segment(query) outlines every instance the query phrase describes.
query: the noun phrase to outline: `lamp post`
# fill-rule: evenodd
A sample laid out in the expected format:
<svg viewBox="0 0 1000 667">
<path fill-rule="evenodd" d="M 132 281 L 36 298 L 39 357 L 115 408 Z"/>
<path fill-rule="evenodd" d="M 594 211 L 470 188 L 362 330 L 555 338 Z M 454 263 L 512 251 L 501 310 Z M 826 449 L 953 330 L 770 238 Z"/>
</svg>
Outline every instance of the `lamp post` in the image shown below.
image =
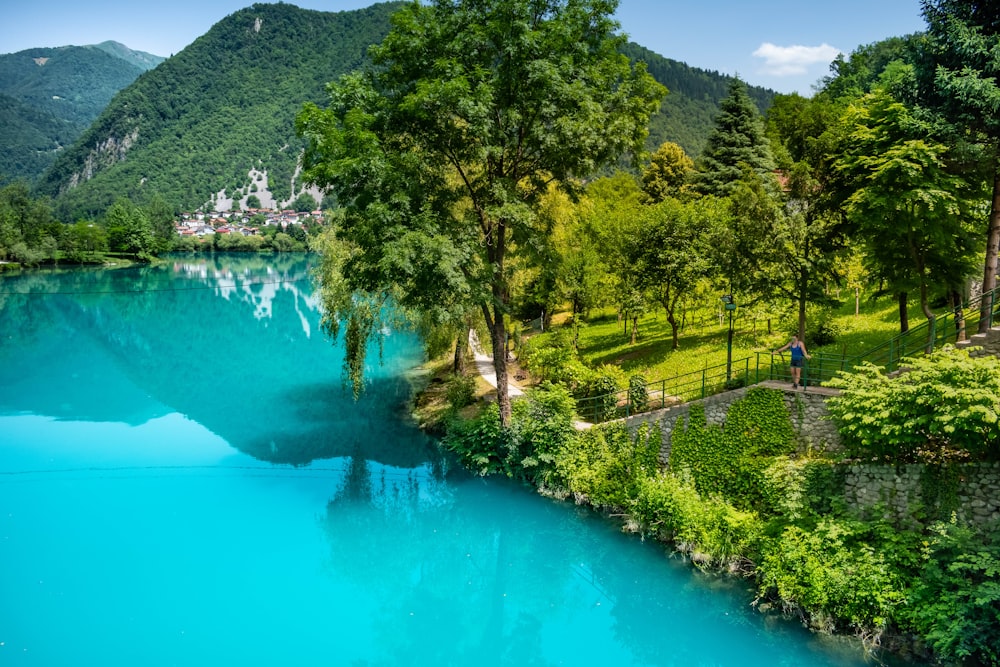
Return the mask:
<svg viewBox="0 0 1000 667">
<path fill-rule="evenodd" d="M 727 294 L 720 297 L 725 309 L 729 315 L 729 326 L 727 340 L 727 353 L 726 378 L 727 386 L 732 378 L 732 354 L 733 332 L 733 314 L 737 307 L 732 294 Z"/>
</svg>

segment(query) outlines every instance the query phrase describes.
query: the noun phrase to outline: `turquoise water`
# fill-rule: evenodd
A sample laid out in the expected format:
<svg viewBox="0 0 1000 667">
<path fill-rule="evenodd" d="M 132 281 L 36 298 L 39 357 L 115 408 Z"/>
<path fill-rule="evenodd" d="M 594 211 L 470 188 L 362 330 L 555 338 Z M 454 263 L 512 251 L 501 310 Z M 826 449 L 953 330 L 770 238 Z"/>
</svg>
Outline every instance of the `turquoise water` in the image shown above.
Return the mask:
<svg viewBox="0 0 1000 667">
<path fill-rule="evenodd" d="M 856 644 L 813 637 L 797 626 L 753 612 L 749 591 L 727 579 L 707 577 L 666 556 L 662 547 L 621 534 L 615 524 L 569 504 L 553 502 L 506 482 L 471 478 L 449 464 L 430 441 L 404 419 L 411 386 L 405 375 L 420 360 L 420 347 L 411 335 L 391 331 L 380 363 L 372 350 L 367 394 L 356 404 L 341 383 L 342 351 L 323 336 L 309 278 L 308 256 L 180 258 L 154 268 L 29 273 L 0 279 L 0 665 L 817 665 L 864 665 Z"/>
</svg>

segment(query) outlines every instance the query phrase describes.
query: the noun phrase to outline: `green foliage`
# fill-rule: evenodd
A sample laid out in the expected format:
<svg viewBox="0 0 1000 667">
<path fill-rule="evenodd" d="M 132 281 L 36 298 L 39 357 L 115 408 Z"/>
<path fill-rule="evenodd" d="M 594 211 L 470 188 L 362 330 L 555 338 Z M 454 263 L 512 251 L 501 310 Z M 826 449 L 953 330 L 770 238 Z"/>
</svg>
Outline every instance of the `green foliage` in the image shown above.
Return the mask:
<svg viewBox="0 0 1000 667">
<path fill-rule="evenodd" d="M 649 408 L 649 396 L 647 388 L 647 380 L 643 375 L 635 374 L 628 377 L 628 400 L 632 414 L 644 412 Z"/>
<path fill-rule="evenodd" d="M 965 528 L 952 524 L 937 524 L 931 531 L 930 540 L 926 543 L 926 563 L 915 578 L 901 621 L 925 639 L 940 659 L 972 665 L 1000 664 L 1000 544 L 994 535 L 992 539 L 984 539 Z"/>
<path fill-rule="evenodd" d="M 746 396 L 731 405 L 724 425 L 707 425 L 703 404 L 691 405 L 686 425 L 678 423 L 671 435 L 671 470 L 689 470 L 696 488 L 703 495 L 720 494 L 733 503 L 743 508 L 760 508 L 766 506 L 766 486 L 763 477 L 770 457 L 790 453 L 793 448 L 794 431 L 780 392 L 761 388 L 751 388 Z"/>
<path fill-rule="evenodd" d="M 634 502 L 630 506 L 630 514 L 645 531 L 672 540 L 678 548 L 691 554 L 694 562 L 700 566 L 728 566 L 755 556 L 759 551 L 763 534 L 763 524 L 756 514 L 738 509 L 723 499 L 700 494 L 691 482 L 670 473 L 641 479 Z"/>
<path fill-rule="evenodd" d="M 454 375 L 448 381 L 446 391 L 446 398 L 450 406 L 453 410 L 457 410 L 472 404 L 475 399 L 476 386 L 474 377 L 463 375 Z"/>
<path fill-rule="evenodd" d="M 464 465 L 482 475 L 500 474 L 540 485 L 548 484 L 557 480 L 556 463 L 559 453 L 570 446 L 577 436 L 573 423 L 575 403 L 566 390 L 551 384 L 528 392 L 527 398 L 514 402 L 510 428 L 505 429 L 500 426 L 499 410 L 496 403 L 490 403 L 478 417 L 470 420 L 455 419 L 448 426 L 448 431 L 443 444 L 458 455 Z"/>
<path fill-rule="evenodd" d="M 591 428 L 579 434 L 556 460 L 556 479 L 578 498 L 585 499 L 596 507 L 627 508 L 637 496 L 642 481 L 656 474 L 662 438 L 658 429 L 642 426 L 634 438 L 623 423 L 614 423 Z"/>
<path fill-rule="evenodd" d="M 949 346 L 927 355 L 904 360 L 905 373 L 889 378 L 875 365 L 867 364 L 848 374 L 840 375 L 829 383 L 842 391 L 827 403 L 849 455 L 856 458 L 889 462 L 930 462 L 961 459 L 994 460 L 1000 455 L 1000 423 L 997 416 L 1000 403 L 1000 359 L 993 357 L 970 357 L 968 353 Z"/>
<path fill-rule="evenodd" d="M 865 541 L 866 530 L 864 525 L 824 518 L 811 531 L 794 525 L 786 527 L 779 537 L 765 544 L 758 568 L 760 594 L 765 597 L 775 594 L 786 608 L 802 610 L 813 616 L 813 626 L 881 632 L 905 598 L 900 578 L 885 556 Z"/>
<path fill-rule="evenodd" d="M 136 206 L 126 198 L 119 198 L 107 212 L 105 225 L 107 229 L 109 247 L 113 251 L 126 253 L 140 259 L 145 259 L 151 256 L 156 250 L 153 229 L 148 216 L 145 211 Z"/>
<path fill-rule="evenodd" d="M 745 83 L 735 78 L 730 82 L 728 95 L 721 103 L 715 126 L 700 157 L 698 173 L 695 179 L 695 187 L 699 192 L 721 196 L 729 195 L 745 169 L 750 169 L 760 176 L 769 176 L 775 167 L 760 112 L 749 97 Z"/>
<path fill-rule="evenodd" d="M 496 403 L 490 403 L 477 418 L 470 420 L 457 420 L 448 425 L 448 431 L 443 440 L 443 445 L 458 456 L 463 466 L 483 476 L 498 474 L 513 476 L 514 472 L 508 459 L 508 453 L 510 449 L 510 431 L 501 427 L 499 409 Z"/>
</svg>

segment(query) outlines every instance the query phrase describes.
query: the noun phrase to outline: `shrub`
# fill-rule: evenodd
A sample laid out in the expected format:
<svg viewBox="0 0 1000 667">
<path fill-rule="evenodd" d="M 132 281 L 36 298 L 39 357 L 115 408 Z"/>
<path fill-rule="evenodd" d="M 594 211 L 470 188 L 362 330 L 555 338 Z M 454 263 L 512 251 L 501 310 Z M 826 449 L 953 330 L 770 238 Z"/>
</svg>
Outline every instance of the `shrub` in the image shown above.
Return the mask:
<svg viewBox="0 0 1000 667">
<path fill-rule="evenodd" d="M 561 483 L 579 498 L 586 498 L 593 506 L 624 509 L 637 495 L 641 481 L 656 474 L 662 439 L 659 430 L 644 424 L 634 438 L 624 424 L 618 423 L 592 428 L 580 434 L 572 443 L 572 447 L 564 449 L 556 461 L 556 470 Z"/>
<path fill-rule="evenodd" d="M 829 630 L 852 628 L 856 631 L 878 635 L 903 601 L 904 596 L 898 575 L 883 555 L 856 535 L 863 528 L 857 524 L 825 518 L 819 521 L 811 531 L 798 526 L 787 526 L 778 538 L 768 541 L 758 567 L 759 593 L 763 596 L 775 595 L 786 609 L 798 610 L 813 616 L 813 625 Z"/>
<path fill-rule="evenodd" d="M 891 462 L 935 462 L 971 458 L 985 460 L 1000 458 L 1000 420 L 997 415 L 1000 404 L 1000 359 L 993 357 L 972 358 L 965 352 L 948 346 L 929 355 L 904 360 L 905 372 L 893 378 L 884 375 L 880 368 L 867 363 L 851 373 L 839 375 L 828 383 L 842 390 L 840 395 L 829 400 L 828 406 L 849 455 L 860 459 Z"/>
<path fill-rule="evenodd" d="M 700 495 L 690 480 L 685 481 L 670 473 L 647 478 L 639 483 L 635 500 L 631 506 L 631 516 L 647 531 L 673 540 L 680 550 L 690 553 L 698 566 L 727 565 L 755 557 L 763 534 L 763 524 L 755 513 L 739 510 L 720 498 L 711 498 Z"/>
<path fill-rule="evenodd" d="M 643 375 L 635 374 L 629 377 L 629 383 L 628 396 L 631 412 L 634 414 L 647 411 L 649 406 L 649 397 L 647 389 L 647 380 Z"/>
<path fill-rule="evenodd" d="M 446 398 L 451 408 L 457 410 L 472 404 L 475 399 L 476 387 L 475 379 L 471 376 L 455 375 L 449 379 L 446 389 Z"/>
<path fill-rule="evenodd" d="M 933 537 L 928 543 L 928 557 L 919 577 L 915 577 L 903 619 L 926 640 L 941 659 L 948 661 L 961 661 L 965 664 L 1000 664 L 1000 545 L 997 541 L 978 538 L 967 529 L 951 524 L 938 524 L 932 528 Z"/>
</svg>

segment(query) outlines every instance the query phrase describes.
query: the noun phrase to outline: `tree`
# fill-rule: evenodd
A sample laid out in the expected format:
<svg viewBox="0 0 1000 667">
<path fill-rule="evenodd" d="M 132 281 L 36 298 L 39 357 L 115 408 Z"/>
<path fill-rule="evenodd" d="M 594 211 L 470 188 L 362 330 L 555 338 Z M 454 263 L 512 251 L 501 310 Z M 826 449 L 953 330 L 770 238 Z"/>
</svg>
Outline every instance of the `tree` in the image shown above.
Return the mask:
<svg viewBox="0 0 1000 667">
<path fill-rule="evenodd" d="M 642 226 L 638 234 L 631 239 L 630 254 L 640 289 L 649 293 L 664 310 L 672 331 L 672 350 L 679 348 L 679 323 L 676 317 L 678 302 L 694 288 L 698 281 L 709 275 L 710 261 L 707 247 L 712 220 L 718 207 L 717 200 L 706 198 L 685 204 L 675 200 L 667 200 L 641 211 Z"/>
<path fill-rule="evenodd" d="M 246 208 L 251 209 L 259 209 L 262 207 L 261 202 L 258 196 L 252 194 L 247 197 L 246 204 Z"/>
<path fill-rule="evenodd" d="M 149 221 L 154 241 L 153 245 L 155 253 L 165 252 L 171 249 L 177 237 L 174 212 L 161 195 L 155 194 L 144 209 Z"/>
<path fill-rule="evenodd" d="M 315 198 L 310 194 L 306 192 L 301 192 L 292 204 L 292 209 L 298 212 L 309 212 L 317 209 L 318 204 Z"/>
<path fill-rule="evenodd" d="M 845 247 L 849 231 L 846 218 L 840 210 L 837 190 L 832 184 L 835 174 L 832 165 L 833 140 L 840 109 L 823 93 L 808 99 L 797 95 L 777 95 L 767 114 L 767 131 L 782 166 L 783 186 L 786 200 L 784 214 L 778 222 L 775 241 L 781 252 L 783 261 L 773 266 L 775 271 L 773 285 L 774 291 L 796 304 L 798 315 L 798 337 L 805 340 L 807 303 L 830 303 L 831 299 L 823 288 L 830 280 L 839 278 L 836 261 L 838 252 Z"/>
<path fill-rule="evenodd" d="M 914 285 L 919 291 L 921 308 L 930 325 L 935 321 L 929 303 L 932 275 L 936 283 L 951 289 L 963 279 L 970 265 L 968 260 L 975 245 L 968 222 L 970 189 L 963 180 L 949 172 L 945 160 L 949 148 L 928 137 L 930 129 L 916 118 L 913 112 L 883 89 L 877 89 L 848 108 L 845 119 L 848 128 L 843 152 L 837 166 L 855 183 L 855 191 L 847 201 L 848 214 L 855 220 L 870 255 L 881 266 L 883 274 L 904 288 Z"/>
<path fill-rule="evenodd" d="M 490 331 L 502 425 L 509 425 L 511 409 L 507 388 L 505 316 L 510 300 L 508 261 L 546 238 L 550 231 L 537 214 L 537 204 L 551 183 L 574 193 L 576 181 L 630 150 L 640 155 L 649 119 L 666 91 L 639 66 L 633 68 L 617 50 L 624 42 L 611 18 L 618 2 L 603 0 L 496 0 L 435 0 L 425 5 L 410 2 L 395 15 L 389 36 L 370 52 L 377 67 L 366 74 L 348 75 L 329 87 L 330 105 L 326 110 L 307 104 L 298 117 L 297 130 L 308 141 L 303 161 L 308 181 L 332 190 L 342 209 L 335 234 L 345 245 L 341 267 L 330 267 L 331 291 L 361 291 L 362 299 L 333 294 L 325 304 L 348 318 L 346 337 L 364 340 L 379 334 L 372 324 L 380 303 L 391 295 L 401 307 L 440 312 L 442 319 L 476 304 Z M 348 353 L 363 354 L 363 345 L 348 345 Z"/>
<path fill-rule="evenodd" d="M 139 258 L 149 257 L 154 251 L 154 238 L 150 222 L 145 212 L 136 206 L 127 198 L 119 198 L 106 213 L 106 225 L 110 250 L 127 253 Z"/>
<path fill-rule="evenodd" d="M 669 197 L 677 197 L 681 192 L 683 187 L 687 182 L 694 170 L 694 163 L 686 154 L 681 146 L 672 142 L 664 142 L 652 155 L 649 163 L 642 173 L 642 182 L 644 191 L 653 203 L 660 202 Z"/>
<path fill-rule="evenodd" d="M 764 130 L 764 126 L 758 110 L 748 95 L 745 83 L 736 78 L 730 84 L 728 96 L 720 103 L 720 110 L 699 162 L 699 171 L 694 180 L 695 189 L 704 194 L 723 196 L 731 194 L 742 175 L 745 166 L 761 176 L 768 175 L 776 168 Z"/>
<path fill-rule="evenodd" d="M 928 23 L 929 47 L 933 85 L 924 92 L 934 106 L 945 114 L 949 120 L 967 132 L 972 140 L 981 143 L 989 165 L 989 179 L 992 186 L 982 288 L 984 293 L 997 287 L 998 255 L 1000 248 L 1000 16 L 995 3 L 978 0 L 921 0 L 922 12 Z M 980 319 L 979 332 L 988 328 L 991 319 L 985 311 Z"/>
</svg>

